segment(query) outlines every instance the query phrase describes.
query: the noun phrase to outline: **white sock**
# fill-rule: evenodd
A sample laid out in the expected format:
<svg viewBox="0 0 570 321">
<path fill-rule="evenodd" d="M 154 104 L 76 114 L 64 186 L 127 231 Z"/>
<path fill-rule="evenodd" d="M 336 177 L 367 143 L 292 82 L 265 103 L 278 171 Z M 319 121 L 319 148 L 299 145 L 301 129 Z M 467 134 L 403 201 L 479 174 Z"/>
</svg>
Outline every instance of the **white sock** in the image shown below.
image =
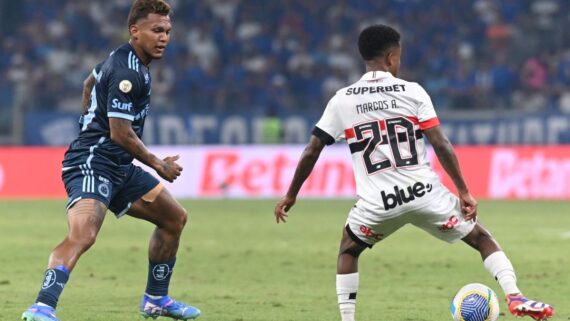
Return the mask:
<svg viewBox="0 0 570 321">
<path fill-rule="evenodd" d="M 355 321 L 355 313 L 356 297 L 358 289 L 359 283 L 359 273 L 353 273 L 349 274 L 336 274 L 336 285 L 338 300 L 339 307 L 342 321 Z"/>
<path fill-rule="evenodd" d="M 497 281 L 506 295 L 511 294 L 521 293 L 516 284 L 517 281 L 513 266 L 503 251 L 497 251 L 488 256 L 484 261 L 484 265 L 485 267 Z"/>
</svg>

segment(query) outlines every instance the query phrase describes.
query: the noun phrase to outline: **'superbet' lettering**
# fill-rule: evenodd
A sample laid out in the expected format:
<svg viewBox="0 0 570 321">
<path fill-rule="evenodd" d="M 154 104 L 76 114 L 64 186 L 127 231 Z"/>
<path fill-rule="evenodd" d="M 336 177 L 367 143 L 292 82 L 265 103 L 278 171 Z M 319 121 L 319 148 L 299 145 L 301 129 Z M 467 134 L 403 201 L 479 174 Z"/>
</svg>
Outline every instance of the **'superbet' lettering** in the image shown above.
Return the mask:
<svg viewBox="0 0 570 321">
<path fill-rule="evenodd" d="M 406 91 L 405 86 L 407 85 L 401 84 L 393 84 L 395 85 L 385 86 L 380 86 L 360 87 L 356 87 L 348 88 L 346 92 L 346 96 L 353 95 L 365 94 L 369 93 L 370 94 L 388 92 L 401 92 Z"/>
<path fill-rule="evenodd" d="M 384 191 L 381 192 L 381 195 L 385 210 L 396 208 L 396 207 L 410 202 L 416 199 L 416 198 L 420 198 L 432 191 L 433 187 L 430 183 L 425 185 L 420 182 L 418 182 L 413 185 L 403 189 L 401 189 L 397 186 L 394 186 L 394 193 L 387 193 Z"/>
</svg>

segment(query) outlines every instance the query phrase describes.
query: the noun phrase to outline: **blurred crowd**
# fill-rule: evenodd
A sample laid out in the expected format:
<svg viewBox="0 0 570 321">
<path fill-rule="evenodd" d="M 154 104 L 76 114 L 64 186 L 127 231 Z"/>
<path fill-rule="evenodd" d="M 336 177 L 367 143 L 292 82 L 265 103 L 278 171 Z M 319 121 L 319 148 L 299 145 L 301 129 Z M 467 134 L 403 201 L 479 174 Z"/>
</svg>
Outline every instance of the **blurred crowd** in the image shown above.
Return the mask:
<svg viewBox="0 0 570 321">
<path fill-rule="evenodd" d="M 300 0 L 170 0 L 173 7 L 173 34 L 165 59 L 153 62 L 150 67 L 153 74 L 153 108 L 166 111 L 183 110 L 194 112 L 241 112 L 267 114 L 294 112 L 320 112 L 334 92 L 359 78 L 365 70 L 355 46 L 361 28 L 374 23 L 390 24 L 401 31 L 403 45 L 402 78 L 421 83 L 429 92 L 439 110 L 471 110 L 512 109 L 530 111 L 570 110 L 570 1 L 562 0 Z M 126 20 L 131 0 L 22 0 L 0 2 L 0 106 L 16 106 L 32 111 L 79 111 L 82 82 L 96 63 L 104 59 L 112 49 L 129 39 Z"/>
</svg>

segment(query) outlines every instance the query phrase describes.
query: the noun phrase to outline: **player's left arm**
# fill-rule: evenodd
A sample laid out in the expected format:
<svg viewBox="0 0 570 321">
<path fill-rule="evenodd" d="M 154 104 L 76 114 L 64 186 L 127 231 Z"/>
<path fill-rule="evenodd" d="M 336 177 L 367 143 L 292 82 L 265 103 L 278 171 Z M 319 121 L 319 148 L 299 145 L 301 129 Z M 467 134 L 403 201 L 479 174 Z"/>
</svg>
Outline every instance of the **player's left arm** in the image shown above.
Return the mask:
<svg viewBox="0 0 570 321">
<path fill-rule="evenodd" d="M 297 196 L 303 184 L 312 171 L 319 157 L 321 152 L 325 148 L 325 143 L 319 138 L 314 135 L 312 135 L 302 154 L 297 166 L 290 186 L 285 196 L 277 202 L 274 211 L 277 223 L 286 222 L 287 214 L 291 207 L 295 204 Z"/>
<path fill-rule="evenodd" d="M 179 159 L 178 155 L 160 159 L 155 155 L 149 151 L 142 141 L 136 134 L 132 128 L 132 124 L 130 120 L 119 118 L 109 118 L 111 140 L 120 146 L 132 156 L 146 165 L 154 169 L 161 177 L 170 182 L 173 182 L 181 173 L 182 167 L 175 162 Z"/>
<path fill-rule="evenodd" d="M 431 144 L 442 166 L 452 180 L 458 191 L 463 213 L 467 220 L 473 219 L 477 214 L 477 202 L 470 193 L 466 183 L 461 172 L 458 160 L 452 145 L 440 126 L 435 126 L 423 131 L 423 132 Z"/>
<path fill-rule="evenodd" d="M 132 123 L 135 120 L 137 111 L 134 106 L 144 87 L 144 82 L 138 72 L 129 68 L 117 68 L 110 73 L 108 83 L 107 112 L 107 116 L 109 120 L 110 138 L 115 143 L 136 159 L 155 170 L 161 177 L 172 183 L 181 173 L 182 167 L 175 161 L 179 159 L 178 155 L 160 159 L 149 150 L 133 130 Z"/>
</svg>

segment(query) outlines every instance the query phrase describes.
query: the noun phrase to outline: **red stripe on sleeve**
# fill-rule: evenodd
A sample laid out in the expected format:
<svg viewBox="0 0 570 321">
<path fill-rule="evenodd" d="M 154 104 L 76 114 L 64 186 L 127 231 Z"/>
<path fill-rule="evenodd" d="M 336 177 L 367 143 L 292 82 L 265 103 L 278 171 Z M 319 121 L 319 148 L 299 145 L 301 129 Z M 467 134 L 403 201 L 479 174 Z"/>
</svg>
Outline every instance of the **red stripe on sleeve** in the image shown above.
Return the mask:
<svg viewBox="0 0 570 321">
<path fill-rule="evenodd" d="M 405 118 L 409 120 L 415 125 L 416 125 L 420 124 L 418 118 L 414 116 L 404 116 Z"/>
<path fill-rule="evenodd" d="M 345 137 L 347 140 L 355 137 L 355 133 L 353 128 L 347 128 L 349 129 L 345 129 Z"/>
<path fill-rule="evenodd" d="M 419 123 L 420 127 L 421 130 L 425 130 L 440 125 L 439 119 L 436 117 L 435 117 Z"/>
</svg>

